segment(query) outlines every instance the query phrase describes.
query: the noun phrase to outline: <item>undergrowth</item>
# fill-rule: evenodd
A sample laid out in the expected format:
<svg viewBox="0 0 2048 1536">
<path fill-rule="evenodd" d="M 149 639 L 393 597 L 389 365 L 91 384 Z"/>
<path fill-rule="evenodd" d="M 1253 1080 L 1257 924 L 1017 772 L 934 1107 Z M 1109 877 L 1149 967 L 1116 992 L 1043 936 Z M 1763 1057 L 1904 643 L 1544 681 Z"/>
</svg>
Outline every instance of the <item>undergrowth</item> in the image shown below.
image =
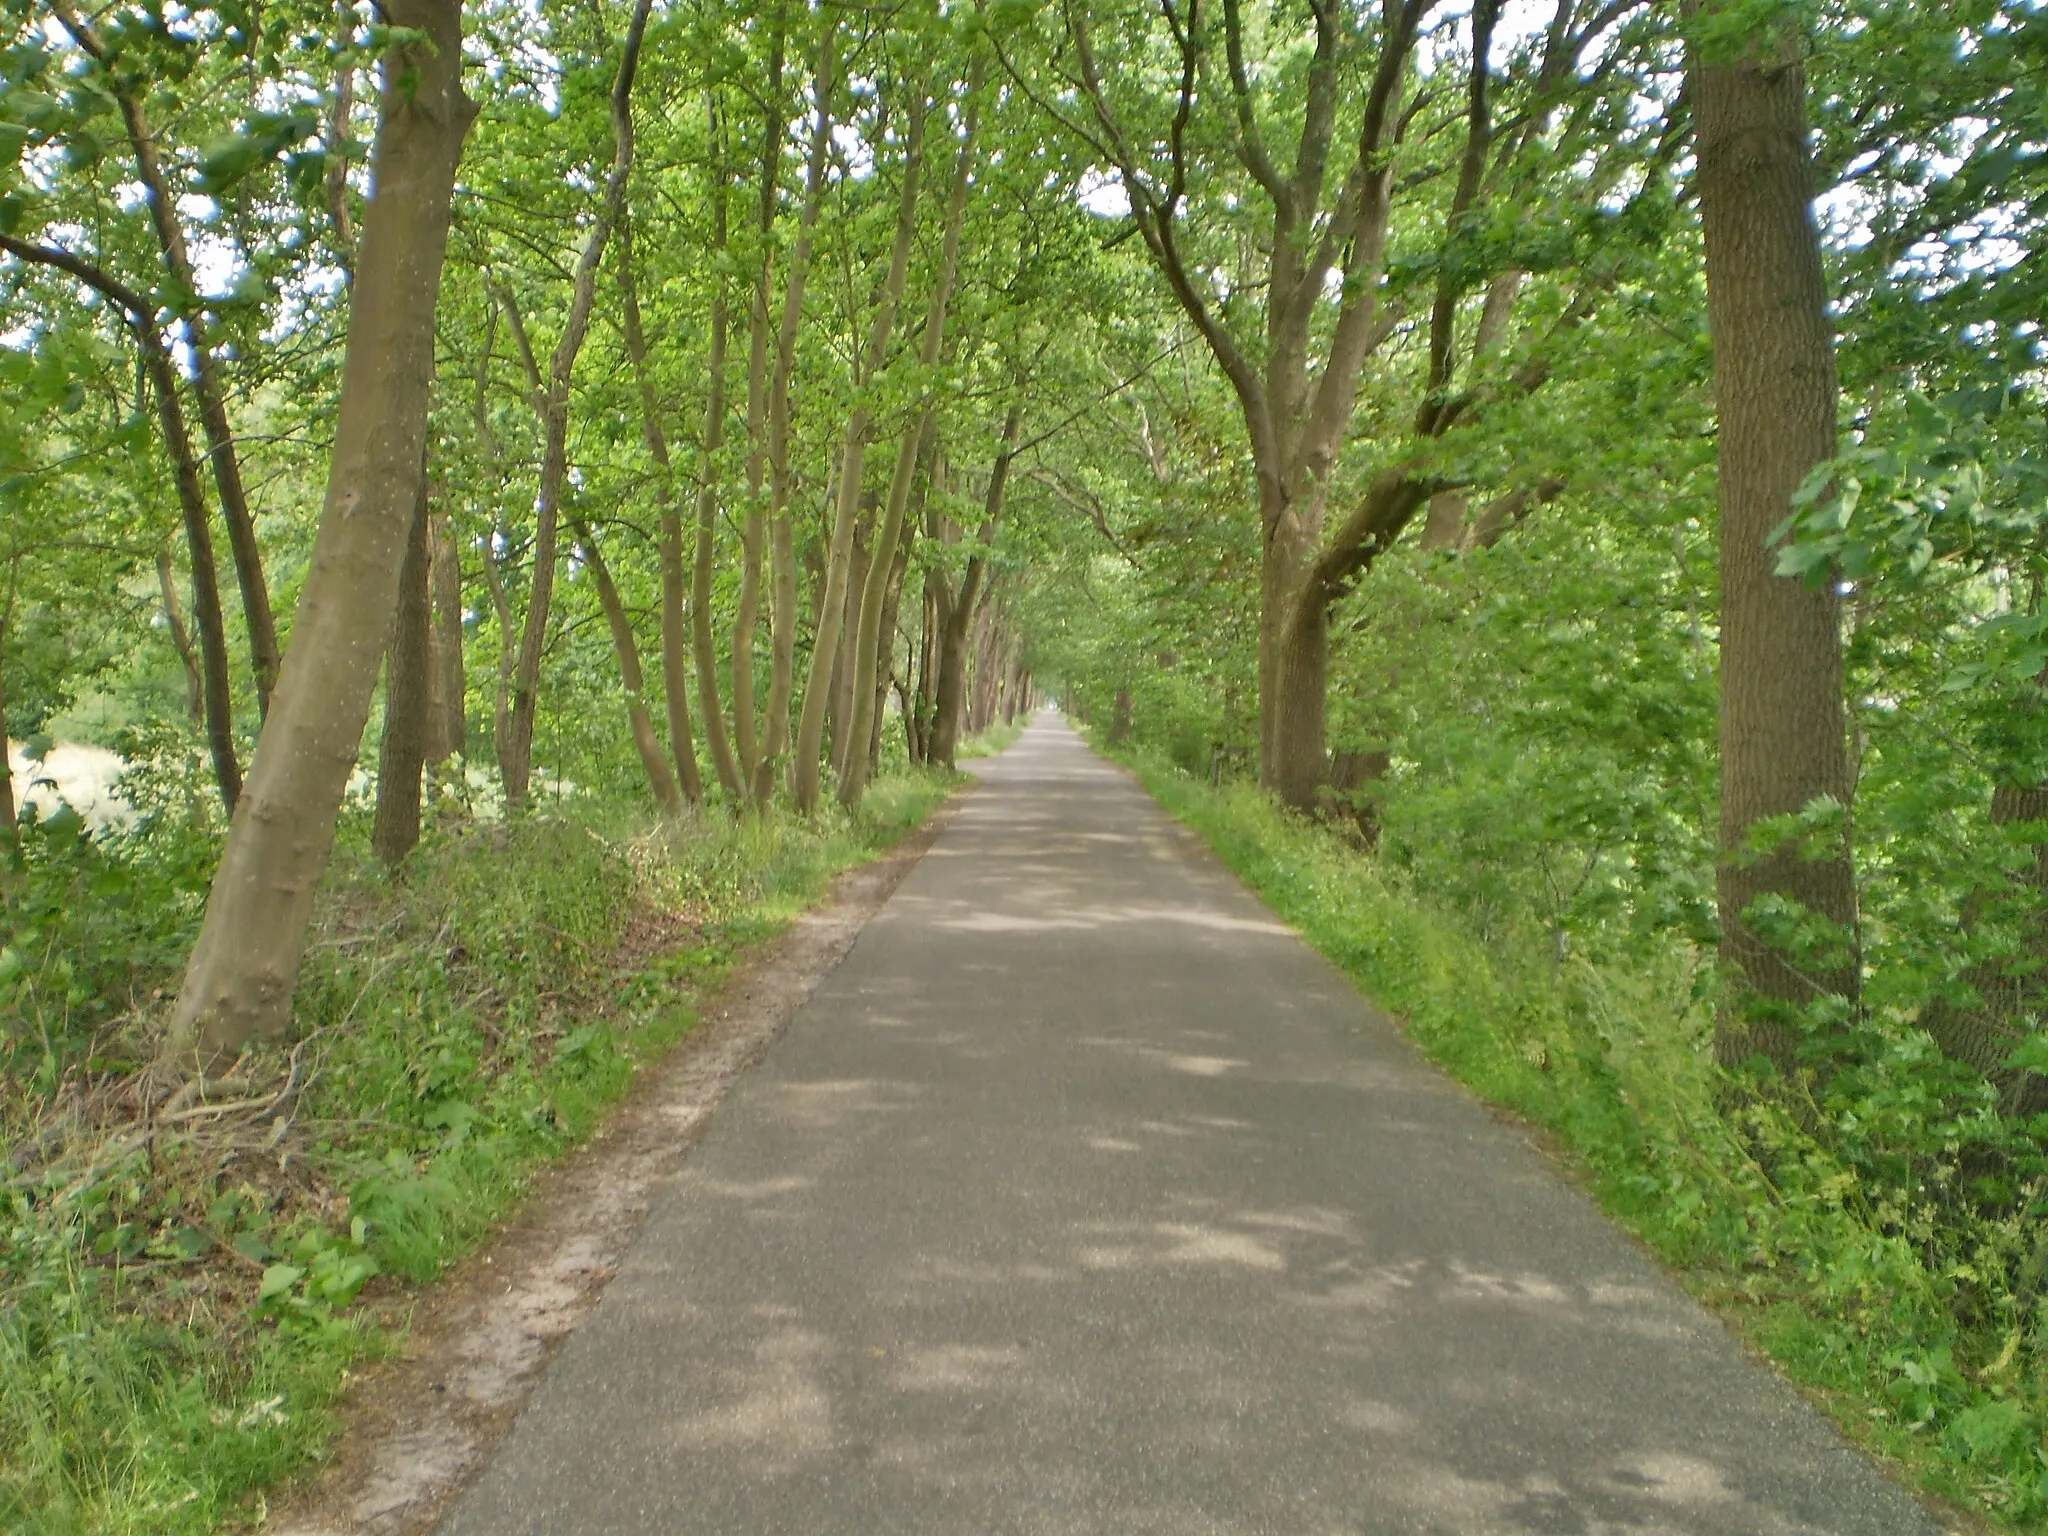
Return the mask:
<svg viewBox="0 0 2048 1536">
<path fill-rule="evenodd" d="M 382 875 L 348 828 L 306 961 L 290 1045 L 246 1058 L 202 1100 L 151 1120 L 141 1116 L 133 1085 L 196 918 L 208 859 L 194 846 L 114 847 L 71 827 L 44 828 L 27 889 L 8 907 L 0 983 L 7 1085 L 0 1120 L 11 1155 L 0 1197 L 0 1529 L 27 1536 L 204 1532 L 260 1519 L 265 1489 L 317 1457 L 334 1428 L 332 1409 L 351 1365 L 392 1347 L 410 1288 L 431 1279 L 500 1223 L 538 1168 L 585 1137 L 634 1076 L 694 1024 L 698 1001 L 745 946 L 770 934 L 820 894 L 828 878 L 920 824 L 949 788 L 941 777 L 895 773 L 869 788 L 861 817 L 706 819 L 662 830 L 585 803 L 571 814 L 493 826 L 459 823 L 430 833 L 395 882 Z"/>
<path fill-rule="evenodd" d="M 1711 1016 L 1694 951 L 1682 941 L 1612 960 L 1558 954 L 1540 921 L 1518 931 L 1495 921 L 1486 932 L 1329 827 L 1285 813 L 1248 784 L 1211 787 L 1156 756 L 1120 752 L 1166 809 L 1190 826 L 1282 916 L 1395 1017 L 1422 1049 L 1480 1095 L 1555 1136 L 1600 1202 L 1828 1409 L 1854 1438 L 1899 1460 L 1926 1489 L 1979 1509 L 2004 1530 L 2048 1531 L 2048 1168 L 2037 1129 L 2008 1123 L 1960 1073 L 1944 1080 L 1932 1045 L 1910 1031 L 1863 1040 L 1822 1095 L 1793 1112 L 1768 1096 L 1732 1094 L 1711 1059 Z"/>
</svg>

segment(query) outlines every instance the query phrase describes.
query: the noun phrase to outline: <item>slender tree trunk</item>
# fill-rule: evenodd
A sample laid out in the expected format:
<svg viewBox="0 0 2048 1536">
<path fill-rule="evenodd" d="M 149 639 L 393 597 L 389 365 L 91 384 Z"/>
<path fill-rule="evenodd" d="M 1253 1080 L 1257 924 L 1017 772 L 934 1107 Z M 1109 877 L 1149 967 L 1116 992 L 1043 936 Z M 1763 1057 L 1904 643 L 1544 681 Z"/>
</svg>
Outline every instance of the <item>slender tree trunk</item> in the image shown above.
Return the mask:
<svg viewBox="0 0 2048 1536">
<path fill-rule="evenodd" d="M 432 612 L 430 647 L 433 716 L 429 744 L 429 764 L 467 755 L 466 688 L 463 609 L 459 547 L 446 513 L 432 516 L 430 525 Z"/>
<path fill-rule="evenodd" d="M 10 562 L 7 599 L 0 607 L 0 877 L 20 872 L 23 862 L 18 806 L 13 782 L 11 737 L 7 726 L 6 707 L 6 640 L 11 626 L 15 595 L 16 566 Z"/>
<path fill-rule="evenodd" d="M 192 642 L 177 591 L 174 561 L 168 549 L 159 549 L 156 560 L 156 567 L 167 628 L 186 680 L 188 720 L 196 727 L 204 723 L 203 683 L 199 659 Z"/>
<path fill-rule="evenodd" d="M 427 482 L 423 460 L 412 523 L 399 567 L 397 597 L 385 659 L 385 709 L 378 764 L 378 781 L 372 832 L 372 848 L 387 868 L 396 868 L 417 844 L 421 822 L 422 773 L 427 757 L 430 688 L 428 642 L 431 619 L 429 518 Z"/>
<path fill-rule="evenodd" d="M 855 727 L 853 697 L 856 670 L 852 653 L 852 638 L 859 599 L 873 560 L 864 529 L 857 526 L 848 564 L 848 577 L 840 609 L 844 642 L 838 648 L 833 671 L 833 687 L 829 726 L 830 765 L 835 778 L 844 773 L 851 739 Z"/>
<path fill-rule="evenodd" d="M 630 217 L 620 218 L 618 272 L 626 348 L 635 373 L 642 410 L 643 439 L 656 466 L 656 490 L 659 526 L 658 553 L 662 592 L 660 654 L 670 746 L 682 794 L 688 804 L 701 804 L 703 793 L 688 702 L 688 650 L 681 518 L 676 503 L 673 471 L 665 432 L 661 424 L 659 399 L 646 364 L 646 346 L 637 295 Z"/>
<path fill-rule="evenodd" d="M 579 520 L 574 529 L 595 583 L 614 648 L 627 703 L 629 729 L 655 801 L 663 816 L 678 817 L 686 809 L 677 780 L 664 753 L 644 698 L 645 680 L 641 658 L 629 615 L 590 528 Z"/>
<path fill-rule="evenodd" d="M 279 646 L 252 515 L 241 478 L 238 452 L 204 315 L 197 298 L 198 283 L 172 188 L 140 100 L 123 83 L 116 62 L 96 28 L 61 5 L 54 8 L 61 24 L 104 69 L 120 110 L 160 253 L 176 298 L 173 304 L 190 351 L 194 391 L 241 594 L 260 713 L 266 719 L 280 664 Z"/>
<path fill-rule="evenodd" d="M 712 608 L 718 493 L 718 455 L 723 445 L 728 314 L 724 281 L 720 278 L 713 293 L 707 371 L 706 415 L 699 470 L 690 608 L 692 652 L 704 735 L 721 786 L 734 801 L 743 800 L 745 787 L 734 757 L 718 692 L 716 642 Z M 717 189 L 713 201 L 714 261 L 721 263 L 727 246 L 726 181 L 722 155 L 712 169 Z M 715 144 L 720 132 L 715 96 L 710 97 L 710 137 Z"/>
<path fill-rule="evenodd" d="M 1732 62 L 1689 60 L 1719 426 L 1721 603 L 1721 860 L 1717 880 L 1723 958 L 1740 980 L 1739 995 L 1724 1008 L 1716 1046 L 1730 1065 L 1761 1053 L 1789 1073 L 1800 1037 L 1793 1010 L 1825 994 L 1855 996 L 1858 970 L 1852 953 L 1814 958 L 1784 955 L 1750 929 L 1743 915 L 1760 896 L 1787 897 L 1853 935 L 1857 910 L 1847 830 L 1831 848 L 1781 847 L 1754 858 L 1745 853 L 1755 823 L 1794 812 L 1826 796 L 1847 807 L 1852 791 L 1844 718 L 1837 602 L 1832 590 L 1777 576 L 1767 542 L 1809 470 L 1835 453 L 1837 390 L 1818 241 L 1812 218 L 1803 75 L 1794 46 L 1765 44 L 1764 53 Z"/>
<path fill-rule="evenodd" d="M 782 82 L 787 19 L 787 4 L 777 3 L 773 28 L 760 171 L 758 226 L 762 250 L 750 303 L 746 422 L 747 456 L 747 501 L 741 530 L 742 572 L 733 632 L 732 675 L 733 740 L 738 769 L 746 794 L 751 796 L 760 776 L 761 749 L 757 731 L 754 650 L 759 615 L 767 521 L 764 496 L 766 478 L 771 309 L 775 269 L 773 231 L 779 196 L 785 130 Z"/>
<path fill-rule="evenodd" d="M 800 718 L 793 767 L 793 797 L 800 813 L 809 814 L 817 808 L 822 779 L 820 759 L 830 684 L 839 656 L 855 526 L 861 508 L 862 472 L 870 421 L 870 407 L 864 398 L 856 403 L 847 421 L 841 451 L 839 491 L 827 557 L 826 580 Z M 911 243 L 914 236 L 926 108 L 921 88 L 912 103 L 905 143 L 902 186 L 890 260 L 871 325 L 858 387 L 869 388 L 885 361 L 906 278 Z"/>
<path fill-rule="evenodd" d="M 930 759 L 955 770 L 966 689 L 970 631 L 978 611 L 986 566 L 986 553 L 978 552 L 969 560 L 958 594 L 954 594 L 939 624 L 940 644 Z M 985 493 L 982 526 L 978 540 L 984 552 L 992 540 L 1002 512 L 1007 483 L 1023 421 L 1022 393 L 1012 401 Z"/>
<path fill-rule="evenodd" d="M 853 653 L 853 740 L 864 743 L 873 734 L 874 716 L 885 696 L 886 675 L 878 687 L 875 674 L 887 636 L 882 618 L 896 567 L 892 553 L 900 542 L 916 472 L 929 447 L 936 401 L 928 388 L 923 404 L 901 444 L 874 544 L 876 555 L 861 591 Z M 970 72 L 962 138 L 949 191 L 941 250 L 921 337 L 920 362 L 927 371 L 936 369 L 943 355 L 947 312 L 956 273 L 969 184 L 974 161 L 983 65 L 978 52 Z M 839 780 L 838 798 L 849 809 L 857 809 L 870 771 L 867 753 L 849 752 Z"/>
<path fill-rule="evenodd" d="M 172 1019 L 167 1049 L 174 1070 L 207 1069 L 257 1039 L 279 1039 L 287 1028 L 313 901 L 331 849 L 335 819 L 356 757 L 396 599 L 398 569 L 422 469 L 434 359 L 434 319 L 456 167 L 474 109 L 461 92 L 460 6 L 453 0 L 389 0 L 386 11 L 396 25 L 422 34 L 385 54 L 380 119 L 371 165 L 374 191 L 363 221 L 327 497 L 274 706 L 225 847 Z"/>
<path fill-rule="evenodd" d="M 573 370 L 587 332 L 603 257 L 613 232 L 625 221 L 627 184 L 635 151 L 630 101 L 652 0 L 638 0 L 630 19 L 610 97 L 615 152 L 596 219 L 585 236 L 574 278 L 570 306 L 544 381 L 516 310 L 507 299 L 501 305 L 515 332 L 543 427 L 544 449 L 537 500 L 532 577 L 518 651 L 507 730 L 498 747 L 508 810 L 523 809 L 528 797 L 541 662 L 550 618 L 563 487 L 566 479 L 569 396 Z"/>
</svg>

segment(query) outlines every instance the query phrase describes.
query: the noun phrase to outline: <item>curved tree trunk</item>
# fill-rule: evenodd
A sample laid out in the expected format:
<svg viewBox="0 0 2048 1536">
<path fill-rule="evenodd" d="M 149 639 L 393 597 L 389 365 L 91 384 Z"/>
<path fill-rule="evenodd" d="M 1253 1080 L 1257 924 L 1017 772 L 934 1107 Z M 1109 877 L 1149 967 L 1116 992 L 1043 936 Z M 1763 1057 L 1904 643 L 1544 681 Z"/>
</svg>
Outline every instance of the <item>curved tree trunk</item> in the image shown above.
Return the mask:
<svg viewBox="0 0 2048 1536">
<path fill-rule="evenodd" d="M 380 119 L 373 155 L 373 194 L 364 219 L 326 501 L 276 698 L 209 894 L 205 916 L 171 1020 L 167 1059 L 173 1070 L 208 1069 L 254 1040 L 280 1038 L 287 1028 L 312 906 L 331 848 L 336 815 L 357 753 L 397 595 L 398 568 L 422 473 L 434 362 L 434 320 L 456 168 L 474 108 L 462 95 L 460 6 L 453 0 L 389 0 L 391 20 L 422 35 L 385 54 Z"/>
<path fill-rule="evenodd" d="M 1745 851 L 1757 821 L 1799 811 L 1825 796 L 1847 807 L 1852 791 L 1844 717 L 1837 601 L 1831 589 L 1777 576 L 1767 540 L 1789 513 L 1789 498 L 1813 467 L 1835 454 L 1837 389 L 1818 240 L 1812 217 L 1802 68 L 1790 43 L 1733 62 L 1689 60 L 1718 417 L 1721 591 L 1721 858 L 1717 878 L 1722 957 L 1740 981 L 1718 1024 L 1717 1051 L 1731 1065 L 1761 1053 L 1789 1074 L 1799 1037 L 1793 1010 L 1825 994 L 1855 996 L 1858 971 L 1852 954 L 1786 956 L 1748 928 L 1743 915 L 1760 896 L 1788 897 L 1853 936 L 1857 904 L 1846 830 L 1833 850 L 1783 846 L 1755 858 Z"/>
<path fill-rule="evenodd" d="M 543 456 L 536 502 L 531 584 L 519 642 L 506 727 L 498 746 L 507 809 L 522 809 L 527 804 L 541 665 L 550 617 L 563 489 L 567 473 L 567 442 L 570 383 L 593 311 L 596 283 L 607 244 L 625 216 L 627 184 L 635 151 L 630 99 L 652 0 L 638 0 L 630 19 L 610 97 L 615 152 L 597 216 L 585 236 L 574 277 L 569 310 L 544 379 L 510 295 L 501 296 L 501 307 L 513 328 L 543 426 Z"/>
<path fill-rule="evenodd" d="M 664 816 L 680 816 L 684 809 L 683 798 L 675 776 L 664 753 L 644 698 L 645 680 L 639 649 L 629 616 L 600 549 L 588 525 L 579 519 L 573 527 L 595 584 L 611 638 L 626 697 L 629 729 L 657 806 Z"/>
</svg>

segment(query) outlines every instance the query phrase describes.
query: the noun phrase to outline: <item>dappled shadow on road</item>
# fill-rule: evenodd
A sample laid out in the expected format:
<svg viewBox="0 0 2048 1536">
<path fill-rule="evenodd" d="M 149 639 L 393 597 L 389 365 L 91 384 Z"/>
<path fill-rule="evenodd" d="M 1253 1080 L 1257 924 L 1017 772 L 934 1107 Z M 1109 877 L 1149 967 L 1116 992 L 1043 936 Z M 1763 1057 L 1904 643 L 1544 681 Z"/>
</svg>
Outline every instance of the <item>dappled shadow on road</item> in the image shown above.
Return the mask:
<svg viewBox="0 0 2048 1536">
<path fill-rule="evenodd" d="M 991 764 L 938 849 L 901 889 L 679 1175 L 588 1332 L 572 1342 L 538 1411 L 573 1418 L 583 1450 L 571 1493 L 538 1468 L 495 1468 L 497 1524 L 451 1524 L 450 1536 L 529 1531 L 696 1536 L 835 1531 L 941 1536 L 1369 1536 L 1604 1536 L 1903 1536 L 1928 1529 L 1519 1143 L 1418 1060 L 1328 969 L 1158 818 L 1126 779 L 1041 730 Z"/>
</svg>

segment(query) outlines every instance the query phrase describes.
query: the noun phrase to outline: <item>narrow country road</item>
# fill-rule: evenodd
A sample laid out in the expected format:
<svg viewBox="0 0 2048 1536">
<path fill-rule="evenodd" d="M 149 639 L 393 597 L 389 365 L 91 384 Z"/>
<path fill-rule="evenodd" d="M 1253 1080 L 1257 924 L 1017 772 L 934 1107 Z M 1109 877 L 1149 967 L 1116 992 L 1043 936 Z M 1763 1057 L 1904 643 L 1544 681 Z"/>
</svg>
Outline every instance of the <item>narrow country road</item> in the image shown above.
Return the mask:
<svg viewBox="0 0 2048 1536">
<path fill-rule="evenodd" d="M 1921 1536 L 1938 1528 L 1505 1130 L 1441 1076 L 1124 777 L 1049 715 L 982 773 L 943 835 L 718 1116 L 486 1472 L 441 1525 L 444 1536 L 1124 1536 L 1554 1533 Z"/>
</svg>

